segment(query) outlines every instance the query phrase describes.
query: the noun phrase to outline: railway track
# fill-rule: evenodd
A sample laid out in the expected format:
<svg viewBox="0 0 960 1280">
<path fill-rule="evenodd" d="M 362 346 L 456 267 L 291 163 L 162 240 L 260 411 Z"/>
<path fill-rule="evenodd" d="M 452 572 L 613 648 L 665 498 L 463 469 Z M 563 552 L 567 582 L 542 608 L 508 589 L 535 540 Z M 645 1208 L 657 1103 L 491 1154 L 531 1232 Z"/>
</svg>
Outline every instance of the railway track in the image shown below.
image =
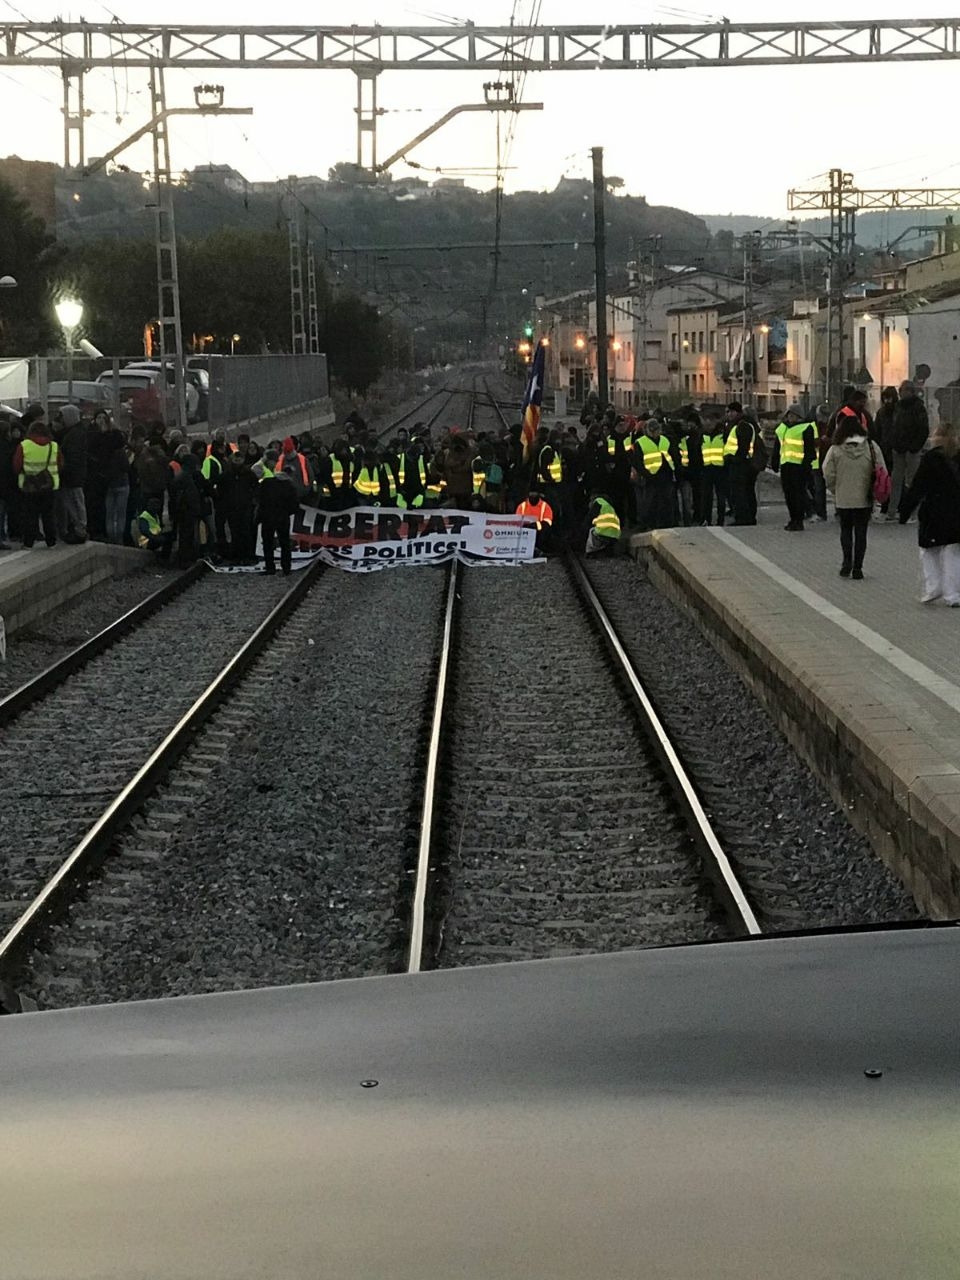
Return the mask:
<svg viewBox="0 0 960 1280">
<path fill-rule="evenodd" d="M 412 880 L 407 970 L 536 958 L 756 934 L 760 926 L 646 693 L 581 564 L 556 562 L 531 570 L 450 572 L 417 858 Z"/>
<path fill-rule="evenodd" d="M 3 900 L 0 904 L 0 977 L 7 979 L 40 936 L 47 921 L 70 904 L 72 898 L 111 850 L 113 840 L 163 778 L 201 725 L 319 575 L 317 565 L 280 598 L 277 584 L 259 579 L 237 580 L 209 575 L 201 591 L 183 592 L 203 575 L 193 570 L 146 602 L 135 622 L 122 618 L 109 645 L 101 635 L 6 699 L 5 731 L 0 746 L 0 766 L 8 808 L 0 838 L 0 865 L 3 869 Z"/>
<path fill-rule="evenodd" d="M 679 942 L 756 933 L 760 928 L 582 567 L 557 561 L 527 570 L 406 570 L 364 578 L 307 571 L 229 661 L 224 651 L 215 676 L 147 758 L 140 739 L 123 758 L 122 790 L 93 789 L 73 820 L 87 823 L 80 837 L 57 822 L 37 824 L 44 847 L 13 901 L 20 913 L 0 942 L 0 975 L 48 1007 Z M 441 417 L 464 424 L 483 407 L 477 386 L 448 390 Z"/>
</svg>

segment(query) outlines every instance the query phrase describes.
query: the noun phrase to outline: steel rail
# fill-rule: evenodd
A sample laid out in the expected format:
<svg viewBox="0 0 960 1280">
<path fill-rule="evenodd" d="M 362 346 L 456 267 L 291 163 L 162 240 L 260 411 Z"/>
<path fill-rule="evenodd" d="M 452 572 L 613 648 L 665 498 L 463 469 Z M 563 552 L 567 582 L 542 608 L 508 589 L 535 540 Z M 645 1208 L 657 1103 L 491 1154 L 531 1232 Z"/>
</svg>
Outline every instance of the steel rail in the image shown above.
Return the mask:
<svg viewBox="0 0 960 1280">
<path fill-rule="evenodd" d="M 737 932 L 748 937 L 760 936 L 762 931 L 752 908 L 731 864 L 718 839 L 695 788 L 627 653 L 582 564 L 571 556 L 566 556 L 566 565 L 589 612 L 600 629 L 603 640 L 627 682 L 638 717 L 666 773 L 700 854 L 705 873 L 713 883 L 730 921 Z"/>
<path fill-rule="evenodd" d="M 66 858 L 48 882 L 0 941 L 0 979 L 11 981 L 21 963 L 40 940 L 49 921 L 63 913 L 75 897 L 78 889 L 107 858 L 114 843 L 141 807 L 163 781 L 199 731 L 223 702 L 230 689 L 247 671 L 324 571 L 319 561 L 299 574 L 294 584 L 159 745 Z"/>
<path fill-rule="evenodd" d="M 455 561 L 449 565 L 440 652 L 425 773 L 414 887 L 412 898 L 406 973 L 419 973 L 422 968 L 426 923 L 426 905 L 430 882 L 430 862 L 433 845 L 433 826 L 441 737 L 445 710 L 451 645 L 459 581 L 459 565 Z"/>
<path fill-rule="evenodd" d="M 208 566 L 201 561 L 175 577 L 112 623 L 47 668 L 0 700 L 0 727 L 8 725 L 30 707 L 67 680 L 74 673 L 148 619 L 208 572 Z"/>
<path fill-rule="evenodd" d="M 444 386 L 431 391 L 425 398 L 421 400 L 410 409 L 401 414 L 375 433 L 376 439 L 381 440 L 390 433 L 396 430 L 405 422 L 419 412 L 436 397 L 446 393 L 453 394 L 448 387 Z M 450 403 L 448 398 L 445 404 Z"/>
<path fill-rule="evenodd" d="M 509 429 L 509 424 L 501 406 L 500 401 L 496 399 L 490 389 L 488 380 L 485 376 L 482 380 L 484 390 L 489 400 L 490 404 L 500 421 L 502 426 L 505 430 Z"/>
</svg>

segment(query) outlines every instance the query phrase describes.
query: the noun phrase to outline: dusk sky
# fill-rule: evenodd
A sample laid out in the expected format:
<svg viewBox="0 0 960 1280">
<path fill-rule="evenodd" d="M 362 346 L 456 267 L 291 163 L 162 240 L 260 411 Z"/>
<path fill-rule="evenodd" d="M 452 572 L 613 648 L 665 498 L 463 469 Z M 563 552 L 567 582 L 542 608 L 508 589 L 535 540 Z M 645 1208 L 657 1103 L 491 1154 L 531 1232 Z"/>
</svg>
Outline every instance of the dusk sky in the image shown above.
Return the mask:
<svg viewBox="0 0 960 1280">
<path fill-rule="evenodd" d="M 590 146 L 605 146 L 607 173 L 623 176 L 628 192 L 700 213 L 741 212 L 783 219 L 788 187 L 819 186 L 829 166 L 852 170 L 861 186 L 922 185 L 949 186 L 960 179 L 951 91 L 960 81 L 958 62 L 861 67 L 737 68 L 648 72 L 597 71 L 530 75 L 523 100 L 544 102 L 544 112 L 520 115 L 508 160 L 507 190 L 551 188 L 561 175 L 587 176 Z M 229 105 L 254 107 L 251 119 L 176 121 L 171 128 L 173 162 L 177 170 L 211 162 L 232 164 L 250 180 L 272 180 L 290 174 L 325 174 L 331 163 L 355 158 L 354 78 L 348 71 L 221 72 Z M 424 25 L 432 19 L 496 23 L 525 22 L 538 7 L 540 23 L 706 22 L 718 15 L 622 0 L 586 5 L 575 0 L 476 0 L 467 8 L 458 0 L 423 0 L 423 10 L 398 2 L 357 0 L 347 8 L 314 0 L 213 3 L 170 0 L 150 13 L 162 22 L 247 23 Z M 385 156 L 455 104 L 482 101 L 485 73 L 431 72 L 389 72 L 380 77 L 380 104 L 389 110 L 380 122 L 380 155 Z M 62 160 L 59 72 L 0 68 L 0 112 L 5 123 L 1 152 L 35 159 Z M 146 121 L 148 105 L 145 74 L 98 70 L 87 76 L 88 155 L 104 152 Z M 477 115 L 456 120 L 415 152 L 425 178 L 469 169 L 469 184 L 490 187 L 496 158 L 494 117 Z M 722 8 L 731 22 L 908 17 L 908 0 L 807 0 L 792 13 L 757 2 L 730 0 Z M 0 17 L 9 21 L 67 19 L 144 21 L 143 0 L 84 0 L 80 7 L 0 0 Z M 169 105 L 192 105 L 192 86 L 209 72 L 168 74 Z M 127 162 L 145 170 L 150 162 L 148 147 L 140 147 Z M 926 5 L 937 16 L 958 16 L 957 4 Z M 400 163 L 393 171 L 398 180 L 415 171 Z"/>
</svg>

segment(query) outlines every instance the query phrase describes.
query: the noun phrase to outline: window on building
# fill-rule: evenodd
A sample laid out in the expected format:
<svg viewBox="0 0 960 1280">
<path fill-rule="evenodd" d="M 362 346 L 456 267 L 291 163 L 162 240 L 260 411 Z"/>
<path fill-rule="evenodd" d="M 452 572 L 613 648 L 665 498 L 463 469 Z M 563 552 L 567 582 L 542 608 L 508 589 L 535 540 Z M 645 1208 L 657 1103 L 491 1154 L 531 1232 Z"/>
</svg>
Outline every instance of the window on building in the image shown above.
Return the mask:
<svg viewBox="0 0 960 1280">
<path fill-rule="evenodd" d="M 885 364 L 889 363 L 890 359 L 890 327 L 884 323 L 882 335 L 882 358 Z"/>
<path fill-rule="evenodd" d="M 709 339 L 709 349 L 710 353 L 716 353 L 717 349 L 717 332 L 714 330 L 710 332 Z"/>
<path fill-rule="evenodd" d="M 684 331 L 683 336 L 683 342 L 685 347 L 689 347 L 690 335 L 688 331 Z"/>
<path fill-rule="evenodd" d="M 698 331 L 697 338 L 697 350 L 702 353 L 705 349 L 704 340 L 704 331 Z"/>
<path fill-rule="evenodd" d="M 678 346 L 678 336 L 676 332 L 672 332 L 671 335 L 671 352 L 676 353 Z"/>
<path fill-rule="evenodd" d="M 724 336 L 725 359 L 730 362 L 731 356 L 731 336 L 728 331 Z"/>
<path fill-rule="evenodd" d="M 703 374 L 699 374 L 699 388 L 701 392 L 705 392 L 706 388 L 706 376 Z"/>
<path fill-rule="evenodd" d="M 684 390 L 689 391 L 690 389 L 690 375 L 685 373 L 683 378 L 684 386 Z"/>
<path fill-rule="evenodd" d="M 810 334 L 806 330 L 803 334 L 803 357 L 804 361 L 809 362 L 810 358 Z"/>
</svg>

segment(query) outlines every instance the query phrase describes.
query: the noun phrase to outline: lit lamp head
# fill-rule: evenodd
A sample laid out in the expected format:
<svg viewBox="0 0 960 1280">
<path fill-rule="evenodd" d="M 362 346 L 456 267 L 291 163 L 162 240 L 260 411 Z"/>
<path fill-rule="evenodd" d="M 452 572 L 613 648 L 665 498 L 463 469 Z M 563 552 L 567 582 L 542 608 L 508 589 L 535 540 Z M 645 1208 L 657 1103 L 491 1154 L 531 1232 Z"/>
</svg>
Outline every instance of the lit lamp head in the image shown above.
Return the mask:
<svg viewBox="0 0 960 1280">
<path fill-rule="evenodd" d="M 7 274 L 0 277 L 0 289 L 9 290 L 17 287 L 17 280 L 11 275 Z"/>
<path fill-rule="evenodd" d="M 55 310 L 59 324 L 66 330 L 73 330 L 79 325 L 83 315 L 83 307 L 81 303 L 73 299 L 65 298 L 58 301 L 55 305 Z"/>
</svg>

